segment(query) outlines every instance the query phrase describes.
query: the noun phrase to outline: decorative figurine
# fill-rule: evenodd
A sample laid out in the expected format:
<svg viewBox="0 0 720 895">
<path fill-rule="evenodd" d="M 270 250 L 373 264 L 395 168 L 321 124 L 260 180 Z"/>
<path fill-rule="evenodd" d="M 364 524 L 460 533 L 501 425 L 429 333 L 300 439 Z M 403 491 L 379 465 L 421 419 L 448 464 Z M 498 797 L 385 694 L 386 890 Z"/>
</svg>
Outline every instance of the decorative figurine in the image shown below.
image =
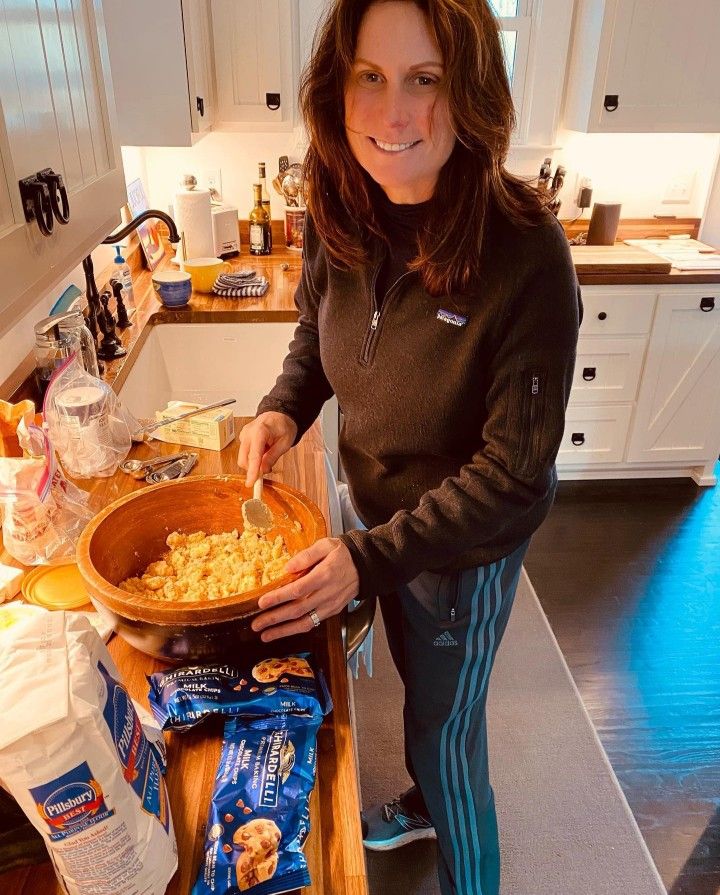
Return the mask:
<svg viewBox="0 0 720 895">
<path fill-rule="evenodd" d="M 126 329 L 131 325 L 123 299 L 123 286 L 120 281 L 113 279 L 109 282 L 116 300 L 117 322 L 117 327 L 121 329 Z"/>
<path fill-rule="evenodd" d="M 120 345 L 120 341 L 115 332 L 115 320 L 108 306 L 109 300 L 111 296 L 110 292 L 104 291 L 100 297 L 102 306 L 102 310 L 98 317 L 99 326 L 103 334 L 103 338 L 98 353 L 98 357 L 107 360 L 113 360 L 125 356 L 128 351 Z"/>
</svg>

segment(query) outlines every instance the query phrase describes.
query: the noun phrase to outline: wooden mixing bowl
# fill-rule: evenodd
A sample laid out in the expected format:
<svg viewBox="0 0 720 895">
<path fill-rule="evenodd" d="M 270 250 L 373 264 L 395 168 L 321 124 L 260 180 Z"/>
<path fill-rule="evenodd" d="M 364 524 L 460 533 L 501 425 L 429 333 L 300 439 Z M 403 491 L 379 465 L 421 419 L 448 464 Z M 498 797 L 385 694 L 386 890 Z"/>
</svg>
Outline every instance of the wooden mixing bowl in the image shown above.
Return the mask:
<svg viewBox="0 0 720 895">
<path fill-rule="evenodd" d="M 252 591 L 214 600 L 175 602 L 154 599 L 128 593 L 117 586 L 124 579 L 141 574 L 147 566 L 167 552 L 166 537 L 173 531 L 215 534 L 243 528 L 241 503 L 253 496 L 240 475 L 196 476 L 152 486 L 118 499 L 94 517 L 81 536 L 77 549 L 78 565 L 95 608 L 112 621 L 120 635 L 142 651 L 173 662 L 204 661 L 231 657 L 239 645 L 257 644 L 257 637 L 249 626 L 251 616 L 258 611 L 258 597 L 298 577 L 285 576 Z M 304 494 L 284 484 L 266 481 L 263 496 L 276 522 L 268 537 L 282 534 L 291 556 L 327 534 L 322 512 Z"/>
</svg>

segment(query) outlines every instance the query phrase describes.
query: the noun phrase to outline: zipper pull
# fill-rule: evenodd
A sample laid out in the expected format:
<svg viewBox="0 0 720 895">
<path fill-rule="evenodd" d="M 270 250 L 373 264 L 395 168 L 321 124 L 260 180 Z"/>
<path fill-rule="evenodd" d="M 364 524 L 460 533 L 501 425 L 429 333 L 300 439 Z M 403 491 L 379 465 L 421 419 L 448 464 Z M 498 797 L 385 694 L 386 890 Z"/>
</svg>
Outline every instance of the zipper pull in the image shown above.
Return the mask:
<svg viewBox="0 0 720 895">
<path fill-rule="evenodd" d="M 450 621 L 453 622 L 455 621 L 455 617 L 456 613 L 455 607 L 452 607 L 450 611 Z"/>
<path fill-rule="evenodd" d="M 376 310 L 373 315 L 370 327 L 372 331 L 376 330 L 378 323 L 379 316 L 379 312 L 380 311 Z"/>
</svg>

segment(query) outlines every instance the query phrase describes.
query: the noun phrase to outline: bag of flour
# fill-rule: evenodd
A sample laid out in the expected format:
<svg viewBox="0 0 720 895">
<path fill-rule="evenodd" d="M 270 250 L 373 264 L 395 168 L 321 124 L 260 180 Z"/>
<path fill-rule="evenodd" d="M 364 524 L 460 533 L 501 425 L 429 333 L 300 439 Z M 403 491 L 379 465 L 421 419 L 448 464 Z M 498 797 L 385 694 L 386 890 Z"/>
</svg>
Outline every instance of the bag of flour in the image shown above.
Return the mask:
<svg viewBox="0 0 720 895">
<path fill-rule="evenodd" d="M 58 876 L 69 895 L 162 895 L 177 866 L 176 845 L 167 793 L 156 745 L 149 743 L 129 695 L 120 682 L 120 675 L 100 637 L 85 617 L 11 602 L 0 607 L 0 780 L 44 838 Z"/>
</svg>

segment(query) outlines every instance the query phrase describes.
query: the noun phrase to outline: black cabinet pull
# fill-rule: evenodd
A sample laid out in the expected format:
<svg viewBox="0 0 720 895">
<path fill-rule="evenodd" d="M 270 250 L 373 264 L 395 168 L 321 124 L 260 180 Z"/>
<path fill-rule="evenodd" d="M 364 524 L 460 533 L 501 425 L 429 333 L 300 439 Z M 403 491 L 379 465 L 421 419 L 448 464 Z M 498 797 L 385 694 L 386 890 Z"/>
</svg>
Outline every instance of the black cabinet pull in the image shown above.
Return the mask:
<svg viewBox="0 0 720 895">
<path fill-rule="evenodd" d="M 268 108 L 273 111 L 279 109 L 281 102 L 281 98 L 279 93 L 266 93 L 266 104 Z"/>
<path fill-rule="evenodd" d="M 581 432 L 572 433 L 571 438 L 572 444 L 576 446 L 580 446 L 584 444 L 585 440 L 585 435 Z"/>
<path fill-rule="evenodd" d="M 196 99 L 197 110 L 202 118 L 204 116 L 204 98 L 199 96 Z"/>
<path fill-rule="evenodd" d="M 713 310 L 715 306 L 715 298 L 711 296 L 701 298 L 700 309 L 704 312 L 709 312 Z"/>
<path fill-rule="evenodd" d="M 54 226 L 53 212 L 50 200 L 50 193 L 46 183 L 38 180 L 37 175 L 33 175 L 20 180 L 19 184 L 25 218 L 28 223 L 35 219 L 42 235 L 48 236 L 53 232 Z"/>
<path fill-rule="evenodd" d="M 582 374 L 583 380 L 588 381 L 593 381 L 596 377 L 596 367 L 584 367 Z"/>
<path fill-rule="evenodd" d="M 599 320 L 604 321 L 607 317 L 607 313 L 603 311 L 602 311 L 597 314 Z"/>
<path fill-rule="evenodd" d="M 604 108 L 608 111 L 612 112 L 618 109 L 619 103 L 619 95 L 605 95 L 604 100 Z"/>
<path fill-rule="evenodd" d="M 46 184 L 49 192 L 50 203 L 54 216 L 58 223 L 63 224 L 68 224 L 70 217 L 70 209 L 68 195 L 61 175 L 56 173 L 51 168 L 47 168 L 37 173 L 38 180 Z"/>
</svg>

